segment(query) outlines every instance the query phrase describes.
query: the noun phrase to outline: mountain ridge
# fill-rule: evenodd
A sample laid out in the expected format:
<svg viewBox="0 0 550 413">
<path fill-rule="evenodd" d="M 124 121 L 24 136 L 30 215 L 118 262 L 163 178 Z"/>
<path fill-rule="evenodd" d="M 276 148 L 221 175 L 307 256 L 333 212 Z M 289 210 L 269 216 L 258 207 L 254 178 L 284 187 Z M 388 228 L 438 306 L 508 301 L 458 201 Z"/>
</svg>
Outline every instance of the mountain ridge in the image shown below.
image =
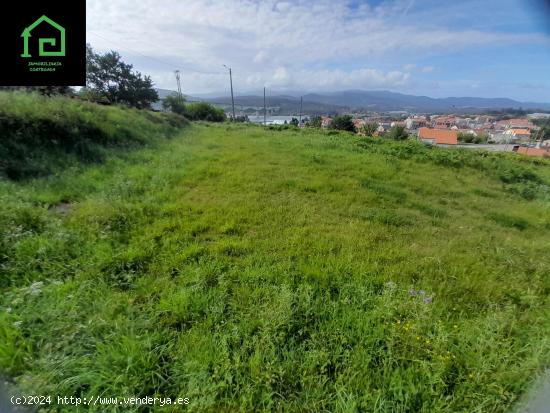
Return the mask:
<svg viewBox="0 0 550 413">
<path fill-rule="evenodd" d="M 517 109 L 550 111 L 550 103 L 534 102 L 523 102 L 508 98 L 458 97 L 435 98 L 427 96 L 412 95 L 382 90 L 346 90 L 337 92 L 315 93 L 307 93 L 303 95 L 303 114 L 340 113 L 357 110 L 378 111 L 439 112 L 457 112 L 491 110 L 508 109 Z M 279 114 L 294 114 L 299 111 L 300 97 L 287 93 L 267 95 L 267 106 L 271 108 L 278 107 Z M 259 108 L 263 107 L 263 96 L 252 94 L 235 95 L 235 104 L 240 107 Z M 187 100 L 194 100 L 205 101 L 222 106 L 231 105 L 231 96 L 205 97 L 193 97 L 189 96 Z"/>
</svg>

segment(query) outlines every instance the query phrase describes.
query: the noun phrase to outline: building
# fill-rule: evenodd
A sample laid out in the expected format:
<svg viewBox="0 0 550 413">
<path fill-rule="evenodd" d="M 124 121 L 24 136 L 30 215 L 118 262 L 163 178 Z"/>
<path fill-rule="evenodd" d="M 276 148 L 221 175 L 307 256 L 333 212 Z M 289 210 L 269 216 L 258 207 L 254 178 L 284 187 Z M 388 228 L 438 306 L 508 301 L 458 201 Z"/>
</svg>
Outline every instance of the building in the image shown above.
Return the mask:
<svg viewBox="0 0 550 413">
<path fill-rule="evenodd" d="M 418 136 L 420 140 L 426 143 L 433 144 L 458 145 L 458 134 L 456 130 L 423 128 L 418 129 Z"/>
<path fill-rule="evenodd" d="M 535 126 L 529 119 L 521 118 L 517 118 L 513 119 L 503 120 L 496 122 L 495 129 L 526 129 L 531 130 L 535 128 Z"/>
<path fill-rule="evenodd" d="M 545 149 L 538 148 L 520 147 L 516 147 L 518 148 L 514 148 L 514 151 L 520 154 L 523 154 L 529 156 L 550 158 L 550 152 Z"/>
<path fill-rule="evenodd" d="M 456 117 L 452 115 L 448 116 L 444 116 L 432 117 L 432 126 L 437 129 L 446 129 L 456 125 Z"/>
<path fill-rule="evenodd" d="M 332 118 L 324 116 L 323 116 L 321 120 L 321 126 L 324 128 L 328 128 L 332 123 Z"/>
<path fill-rule="evenodd" d="M 550 113 L 531 113 L 533 114 L 529 114 L 526 116 L 530 119 L 550 119 Z"/>
<path fill-rule="evenodd" d="M 531 132 L 527 129 L 517 129 L 513 128 L 515 129 L 508 129 L 503 133 L 506 135 L 511 139 L 513 140 L 520 141 L 525 141 L 529 140 L 531 136 Z"/>
<path fill-rule="evenodd" d="M 427 120 L 425 116 L 412 116 L 414 117 L 410 117 L 405 120 L 405 125 L 408 130 L 416 130 L 422 127 L 426 127 L 427 125 Z"/>
</svg>

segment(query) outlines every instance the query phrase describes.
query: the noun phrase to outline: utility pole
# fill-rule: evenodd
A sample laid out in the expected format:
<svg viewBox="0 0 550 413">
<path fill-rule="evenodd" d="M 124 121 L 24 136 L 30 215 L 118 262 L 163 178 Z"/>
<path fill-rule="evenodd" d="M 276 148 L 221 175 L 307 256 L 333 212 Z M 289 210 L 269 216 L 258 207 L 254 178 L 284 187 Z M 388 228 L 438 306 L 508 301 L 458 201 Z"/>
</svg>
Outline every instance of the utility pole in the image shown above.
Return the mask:
<svg viewBox="0 0 550 413">
<path fill-rule="evenodd" d="M 223 66 L 227 69 L 229 70 L 230 82 L 231 95 L 232 105 L 233 122 L 237 121 L 236 120 L 235 111 L 234 92 L 233 92 L 232 73 L 232 69 L 224 64 Z"/>
<path fill-rule="evenodd" d="M 264 126 L 266 126 L 266 89 L 264 85 L 264 95 L 263 93 L 264 101 Z"/>
<path fill-rule="evenodd" d="M 177 82 L 178 96 L 178 97 L 183 104 L 183 97 L 181 88 L 180 77 L 180 71 L 176 69 L 175 74 Z"/>
<path fill-rule="evenodd" d="M 303 100 L 303 96 L 301 96 L 300 103 L 299 121 L 299 126 L 301 126 L 302 122 L 302 116 Z"/>
</svg>

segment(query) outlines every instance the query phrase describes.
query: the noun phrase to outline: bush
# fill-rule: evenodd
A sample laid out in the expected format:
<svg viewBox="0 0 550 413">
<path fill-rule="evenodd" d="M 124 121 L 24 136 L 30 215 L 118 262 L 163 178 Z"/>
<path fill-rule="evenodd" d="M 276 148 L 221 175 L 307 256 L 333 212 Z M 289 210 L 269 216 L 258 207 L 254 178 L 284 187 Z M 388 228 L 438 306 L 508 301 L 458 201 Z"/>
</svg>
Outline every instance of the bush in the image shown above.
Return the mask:
<svg viewBox="0 0 550 413">
<path fill-rule="evenodd" d="M 306 122 L 306 126 L 308 127 L 317 128 L 321 128 L 322 124 L 322 118 L 319 116 L 315 116 Z"/>
<path fill-rule="evenodd" d="M 404 126 L 400 125 L 396 125 L 392 127 L 391 127 L 385 136 L 389 139 L 398 141 L 403 140 L 407 140 L 409 136 Z"/>
<path fill-rule="evenodd" d="M 169 110 L 173 113 L 183 116 L 187 115 L 186 114 L 185 98 L 182 96 L 170 95 L 163 99 L 162 105 L 165 110 Z"/>
<path fill-rule="evenodd" d="M 208 103 L 202 102 L 197 103 L 192 103 L 185 105 L 185 116 L 189 119 L 195 121 L 199 120 L 213 122 L 224 122 L 227 118 L 225 113 L 223 109 L 217 108 L 212 105 Z"/>
<path fill-rule="evenodd" d="M 476 135 L 472 133 L 464 132 L 459 132 L 458 135 L 458 141 L 464 143 L 471 143 L 478 144 L 485 143 L 489 140 L 489 136 L 485 133 L 480 134 Z"/>
<path fill-rule="evenodd" d="M 356 133 L 356 128 L 352 120 L 352 116 L 348 115 L 341 115 L 333 118 L 330 128 L 336 130 L 341 130 Z"/>
<path fill-rule="evenodd" d="M 373 136 L 376 132 L 378 128 L 378 123 L 374 122 L 369 122 L 362 126 L 361 131 L 365 136 Z"/>
</svg>

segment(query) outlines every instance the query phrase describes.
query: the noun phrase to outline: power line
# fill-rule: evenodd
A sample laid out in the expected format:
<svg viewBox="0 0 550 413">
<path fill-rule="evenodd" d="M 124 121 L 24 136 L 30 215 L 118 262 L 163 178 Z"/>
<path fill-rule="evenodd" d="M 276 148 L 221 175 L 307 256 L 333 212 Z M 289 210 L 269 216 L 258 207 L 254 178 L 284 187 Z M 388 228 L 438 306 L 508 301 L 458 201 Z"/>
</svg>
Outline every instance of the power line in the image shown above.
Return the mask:
<svg viewBox="0 0 550 413">
<path fill-rule="evenodd" d="M 96 33 L 91 31 L 86 32 L 100 38 L 106 41 L 115 45 L 119 48 L 139 55 L 148 59 L 162 64 L 168 66 L 173 69 L 176 68 L 187 71 L 196 73 L 212 75 L 222 75 L 222 72 L 205 71 L 183 67 L 180 65 L 168 62 L 145 54 L 134 49 L 128 47 L 117 41 L 113 41 L 102 36 Z"/>
</svg>

